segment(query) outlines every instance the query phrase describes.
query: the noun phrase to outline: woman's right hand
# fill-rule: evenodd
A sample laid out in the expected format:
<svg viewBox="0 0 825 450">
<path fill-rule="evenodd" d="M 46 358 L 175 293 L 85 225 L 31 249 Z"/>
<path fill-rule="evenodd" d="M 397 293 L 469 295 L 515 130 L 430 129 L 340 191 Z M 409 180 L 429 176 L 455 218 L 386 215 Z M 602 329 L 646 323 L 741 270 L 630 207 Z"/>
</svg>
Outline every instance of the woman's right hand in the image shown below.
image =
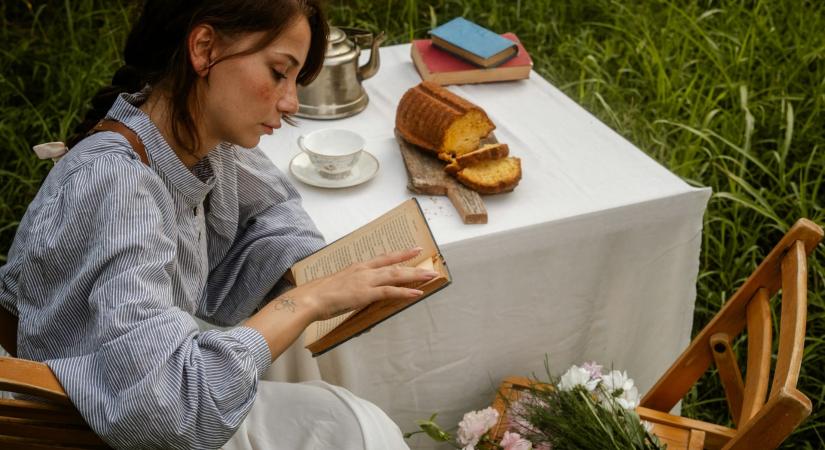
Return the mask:
<svg viewBox="0 0 825 450">
<path fill-rule="evenodd" d="M 314 309 L 316 320 L 328 319 L 348 311 L 359 309 L 379 299 L 396 300 L 413 298 L 422 295 L 422 291 L 400 286 L 411 283 L 421 283 L 432 279 L 439 274 L 431 270 L 397 265 L 418 255 L 422 249 L 410 249 L 379 256 L 366 262 L 354 264 L 339 272 L 292 289 L 286 295 L 298 299 L 302 299 Z"/>
<path fill-rule="evenodd" d="M 345 312 L 361 308 L 379 299 L 395 300 L 410 299 L 422 295 L 422 291 L 398 286 L 405 284 L 431 280 L 439 274 L 430 270 L 396 265 L 414 257 L 420 253 L 421 249 L 411 249 L 383 255 L 362 263 L 354 264 L 340 272 L 305 284 L 288 291 L 274 299 L 246 321 L 244 325 L 258 331 L 266 340 L 273 360 L 286 350 L 311 322 L 334 317 Z"/>
</svg>

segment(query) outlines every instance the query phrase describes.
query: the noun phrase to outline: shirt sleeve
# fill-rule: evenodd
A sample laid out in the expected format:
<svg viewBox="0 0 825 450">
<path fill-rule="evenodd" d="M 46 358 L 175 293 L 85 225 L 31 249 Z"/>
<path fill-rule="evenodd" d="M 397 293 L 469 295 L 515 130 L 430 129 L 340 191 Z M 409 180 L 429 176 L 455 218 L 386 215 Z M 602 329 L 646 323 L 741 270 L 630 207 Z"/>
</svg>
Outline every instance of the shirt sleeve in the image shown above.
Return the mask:
<svg viewBox="0 0 825 450">
<path fill-rule="evenodd" d="M 324 246 L 324 239 L 302 206 L 300 195 L 275 166 L 258 148 L 252 149 L 238 149 L 234 152 L 237 175 L 238 229 L 235 241 L 220 263 L 210 272 L 205 299 L 200 306 L 197 316 L 219 326 L 233 325 L 247 318 L 259 306 L 290 286 L 282 277 L 293 264 Z"/>
<path fill-rule="evenodd" d="M 116 448 L 218 448 L 232 435 L 247 414 L 255 398 L 258 377 L 270 364 L 271 356 L 264 338 L 253 329 L 242 327 L 226 332 L 214 330 L 200 334 L 191 316 L 174 305 L 171 275 L 175 268 L 176 222 L 170 198 L 158 178 L 138 161 L 106 154 L 76 171 L 40 214 L 31 241 L 26 279 L 41 279 L 44 284 L 21 305 L 29 309 L 21 316 L 26 352 L 51 366 L 72 401 L 96 433 Z"/>
</svg>

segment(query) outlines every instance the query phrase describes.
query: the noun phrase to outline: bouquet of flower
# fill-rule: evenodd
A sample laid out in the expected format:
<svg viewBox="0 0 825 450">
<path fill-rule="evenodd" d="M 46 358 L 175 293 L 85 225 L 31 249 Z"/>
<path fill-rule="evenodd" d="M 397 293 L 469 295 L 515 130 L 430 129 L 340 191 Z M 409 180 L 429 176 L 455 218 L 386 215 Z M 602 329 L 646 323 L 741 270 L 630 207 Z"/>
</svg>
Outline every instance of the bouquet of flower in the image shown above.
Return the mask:
<svg viewBox="0 0 825 450">
<path fill-rule="evenodd" d="M 553 377 L 548 370 L 549 383 L 539 382 L 523 391 L 517 400 L 510 402 L 506 422 L 507 429 L 497 441 L 490 436 L 492 428 L 499 422 L 499 412 L 491 408 L 466 413 L 459 424 L 455 438 L 435 423 L 435 414 L 428 420 L 418 422 L 420 430 L 405 436 L 423 432 L 436 441 L 451 443 L 454 447 L 466 450 L 535 450 L 592 449 L 619 450 L 629 449 L 652 450 L 665 448 L 650 431 L 651 425 L 642 421 L 634 411 L 639 402 L 639 395 L 633 380 L 623 371 L 613 370 L 607 373 L 602 373 L 602 366 L 592 362 L 580 366 L 573 365 L 560 377 Z"/>
</svg>

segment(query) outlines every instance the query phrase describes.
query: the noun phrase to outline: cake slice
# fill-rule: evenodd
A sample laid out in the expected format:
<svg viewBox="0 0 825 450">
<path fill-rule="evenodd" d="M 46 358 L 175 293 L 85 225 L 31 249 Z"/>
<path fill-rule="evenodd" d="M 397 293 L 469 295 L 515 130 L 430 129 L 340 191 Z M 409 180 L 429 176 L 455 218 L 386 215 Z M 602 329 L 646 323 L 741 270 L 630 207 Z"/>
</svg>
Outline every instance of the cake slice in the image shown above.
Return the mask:
<svg viewBox="0 0 825 450">
<path fill-rule="evenodd" d="M 457 156 L 477 150 L 480 142 L 496 127 L 481 108 L 435 83 L 424 81 L 406 92 L 400 100 L 396 115 L 396 128 L 401 136 L 410 143 L 433 152 L 442 160 L 451 161 Z"/>
<path fill-rule="evenodd" d="M 456 178 L 463 184 L 476 191 L 483 194 L 493 194 L 512 191 L 517 185 L 521 178 L 521 160 L 516 157 L 507 157 L 505 158 L 483 161 L 462 169 L 455 174 Z"/>
<path fill-rule="evenodd" d="M 493 144 L 486 144 L 474 151 L 460 155 L 454 158 L 451 163 L 444 168 L 447 173 L 454 174 L 463 169 L 483 161 L 505 158 L 509 155 L 509 148 L 507 144 L 499 143 Z"/>
</svg>

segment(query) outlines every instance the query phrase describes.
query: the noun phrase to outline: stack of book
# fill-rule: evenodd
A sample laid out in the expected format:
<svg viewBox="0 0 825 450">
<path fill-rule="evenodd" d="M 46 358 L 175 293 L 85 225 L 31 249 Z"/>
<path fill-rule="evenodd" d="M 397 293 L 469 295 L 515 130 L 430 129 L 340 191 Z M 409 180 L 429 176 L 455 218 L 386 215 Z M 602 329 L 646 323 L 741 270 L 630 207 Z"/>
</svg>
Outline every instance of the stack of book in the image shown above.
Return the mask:
<svg viewBox="0 0 825 450">
<path fill-rule="evenodd" d="M 463 18 L 459 17 L 430 31 L 431 39 L 414 40 L 411 47 L 411 56 L 414 64 L 423 80 L 430 81 L 443 85 L 477 83 L 523 79 L 528 78 L 532 67 L 532 60 L 517 37 L 513 33 L 497 34 Z"/>
</svg>

